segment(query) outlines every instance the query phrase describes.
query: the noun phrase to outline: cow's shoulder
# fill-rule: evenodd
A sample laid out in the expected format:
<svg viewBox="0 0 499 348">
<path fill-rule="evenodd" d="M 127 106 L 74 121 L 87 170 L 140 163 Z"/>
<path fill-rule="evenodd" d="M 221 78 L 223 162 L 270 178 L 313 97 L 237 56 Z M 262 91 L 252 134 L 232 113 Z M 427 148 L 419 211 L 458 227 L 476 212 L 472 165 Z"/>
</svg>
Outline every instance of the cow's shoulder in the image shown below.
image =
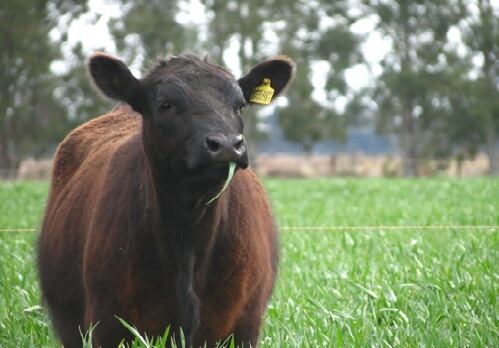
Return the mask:
<svg viewBox="0 0 499 348">
<path fill-rule="evenodd" d="M 66 183 L 85 162 L 90 162 L 94 163 L 101 162 L 106 155 L 114 151 L 115 148 L 125 142 L 131 137 L 140 131 L 142 121 L 140 115 L 136 113 L 128 106 L 121 105 L 116 107 L 110 112 L 104 115 L 91 120 L 74 129 L 59 145 L 55 154 L 53 172 L 53 183 Z"/>
<path fill-rule="evenodd" d="M 230 189 L 230 199 L 237 202 L 238 204 L 246 206 L 251 210 L 256 204 L 264 210 L 269 210 L 267 194 L 260 180 L 254 172 L 250 169 L 245 170 L 238 170 L 235 175 L 233 181 L 229 187 Z"/>
</svg>

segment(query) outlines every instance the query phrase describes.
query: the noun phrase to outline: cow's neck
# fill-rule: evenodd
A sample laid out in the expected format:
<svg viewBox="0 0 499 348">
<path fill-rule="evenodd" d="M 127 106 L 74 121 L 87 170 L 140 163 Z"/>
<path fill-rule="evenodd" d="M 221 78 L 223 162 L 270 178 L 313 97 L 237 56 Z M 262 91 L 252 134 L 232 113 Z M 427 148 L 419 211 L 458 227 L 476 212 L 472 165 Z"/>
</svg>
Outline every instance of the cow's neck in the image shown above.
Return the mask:
<svg viewBox="0 0 499 348">
<path fill-rule="evenodd" d="M 203 203 L 204 191 L 202 190 L 195 191 L 187 183 L 189 179 L 179 178 L 174 176 L 165 168 L 155 168 L 151 165 L 148 179 L 151 194 L 149 197 L 150 202 L 157 208 L 162 223 L 184 229 L 195 230 L 200 233 L 199 229 L 204 229 L 207 222 L 211 225 L 216 225 L 218 216 L 216 213 L 217 209 L 217 204 L 213 204 L 207 205 Z"/>
<path fill-rule="evenodd" d="M 209 254 L 221 222 L 222 211 L 226 209 L 219 199 L 209 205 L 205 204 L 202 198 L 206 193 L 203 189 L 202 181 L 194 180 L 188 176 L 177 173 L 168 160 L 164 158 L 163 154 L 155 151 L 155 146 L 148 146 L 143 140 L 148 138 L 143 136 L 142 152 L 145 159 L 144 185 L 146 193 L 146 209 L 151 228 L 159 247 L 163 244 L 167 249 L 175 246 L 174 250 L 165 251 L 169 256 L 177 252 L 178 247 L 182 247 L 184 254 L 188 252 L 193 255 L 195 269 L 206 263 L 205 260 Z M 176 258 L 181 256 L 176 254 Z"/>
<path fill-rule="evenodd" d="M 176 296 L 179 316 L 177 325 L 181 326 L 187 341 L 191 340 L 199 325 L 200 308 L 197 290 L 203 287 L 204 280 L 199 276 L 209 264 L 211 252 L 217 233 L 221 218 L 219 212 L 221 208 L 218 201 L 208 206 L 199 207 L 191 203 L 196 201 L 195 197 L 191 200 L 184 198 L 191 193 L 185 190 L 184 185 L 171 176 L 169 172 L 160 167 L 148 166 L 145 185 L 147 192 L 147 207 L 149 218 L 153 225 L 154 238 L 158 241 L 157 249 L 160 256 L 167 266 L 173 273 L 175 278 Z"/>
</svg>

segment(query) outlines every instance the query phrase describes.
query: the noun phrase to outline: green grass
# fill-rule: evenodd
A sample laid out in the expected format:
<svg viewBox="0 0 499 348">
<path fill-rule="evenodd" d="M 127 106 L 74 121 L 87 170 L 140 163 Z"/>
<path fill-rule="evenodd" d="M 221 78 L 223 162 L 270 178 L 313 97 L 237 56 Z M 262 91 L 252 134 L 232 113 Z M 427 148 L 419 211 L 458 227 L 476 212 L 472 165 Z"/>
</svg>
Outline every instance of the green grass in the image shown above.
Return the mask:
<svg viewBox="0 0 499 348">
<path fill-rule="evenodd" d="M 261 339 L 262 347 L 499 347 L 499 230 L 490 228 L 480 230 L 447 228 L 440 230 L 285 231 L 281 233 L 281 262 L 279 279 L 270 305 Z M 476 179 L 335 179 L 312 180 L 265 180 L 279 224 L 283 226 L 384 225 L 499 225 L 499 179 L 488 178 Z M 58 345 L 50 329 L 45 309 L 41 308 L 34 264 L 35 233 L 0 233 L 0 347 L 52 347 Z M 47 189 L 47 183 L 1 183 L 0 188 L 0 227 L 33 227 L 39 224 Z"/>
</svg>

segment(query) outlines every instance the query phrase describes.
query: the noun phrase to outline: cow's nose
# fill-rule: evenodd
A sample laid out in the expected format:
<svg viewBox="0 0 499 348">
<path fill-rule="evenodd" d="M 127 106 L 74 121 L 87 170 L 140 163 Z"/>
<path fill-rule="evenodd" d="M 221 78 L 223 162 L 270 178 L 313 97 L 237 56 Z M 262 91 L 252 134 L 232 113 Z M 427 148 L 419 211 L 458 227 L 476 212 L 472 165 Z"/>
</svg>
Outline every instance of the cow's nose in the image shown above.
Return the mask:
<svg viewBox="0 0 499 348">
<path fill-rule="evenodd" d="M 209 155 L 212 160 L 216 162 L 237 162 L 240 167 L 246 168 L 248 164 L 246 144 L 242 134 L 230 134 L 226 135 L 222 134 L 214 134 L 207 137 L 205 143 Z"/>
</svg>

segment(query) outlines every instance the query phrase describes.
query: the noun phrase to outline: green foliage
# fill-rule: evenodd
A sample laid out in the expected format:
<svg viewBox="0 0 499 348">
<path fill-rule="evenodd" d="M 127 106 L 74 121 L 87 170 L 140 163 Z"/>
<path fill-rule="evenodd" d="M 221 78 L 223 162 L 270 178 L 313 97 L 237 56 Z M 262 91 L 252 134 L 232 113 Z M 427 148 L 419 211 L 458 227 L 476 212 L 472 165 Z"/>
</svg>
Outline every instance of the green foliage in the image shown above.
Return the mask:
<svg viewBox="0 0 499 348">
<path fill-rule="evenodd" d="M 497 8 L 491 0 L 416 0 L 378 0 L 341 1 L 209 0 L 202 2 L 206 12 L 206 23 L 199 26 L 179 21 L 179 17 L 188 0 L 119 1 L 124 14 L 108 23 L 120 56 L 134 68 L 149 68 L 155 59 L 189 50 L 199 53 L 207 52 L 219 64 L 234 42 L 238 43 L 237 54 L 243 74 L 259 61 L 275 54 L 287 54 L 298 63 L 297 77 L 288 94 L 288 106 L 274 108 L 285 138 L 300 145 L 308 153 L 316 142 L 326 139 L 345 140 L 348 125 L 374 124 L 380 133 L 399 133 L 401 151 L 406 159 L 425 157 L 454 157 L 461 159 L 474 156 L 480 149 L 485 149 L 491 161 L 491 173 L 499 173 L 499 151 L 497 144 L 499 129 L 499 88 L 497 84 L 499 73 L 499 24 Z M 67 30 L 72 20 L 87 11 L 87 0 L 38 0 L 33 2 L 5 0 L 0 10 L 0 168 L 14 168 L 22 157 L 50 155 L 56 144 L 70 129 L 107 110 L 110 106 L 95 94 L 86 78 L 84 60 L 87 54 L 79 43 L 72 48 L 66 72 L 56 76 L 50 69 L 53 62 L 61 58 L 61 49 L 67 38 Z M 351 90 L 345 80 L 345 71 L 358 64 L 365 64 L 360 48 L 365 38 L 353 32 L 353 25 L 368 17 L 377 19 L 376 30 L 392 43 L 391 50 L 381 62 L 382 71 L 372 88 L 357 92 Z M 257 108 L 247 111 L 246 134 L 254 151 L 266 135 L 259 126 L 263 118 Z M 322 72 L 326 81 L 326 102 L 313 100 L 312 65 L 319 62 L 327 68 Z M 405 164 L 405 174 L 417 176 L 416 162 L 408 160 Z M 340 96 L 348 101 L 344 110 L 335 108 L 335 103 Z M 449 32 L 458 30 L 458 44 L 449 39 Z"/>
<path fill-rule="evenodd" d="M 239 43 L 238 56 L 240 63 L 242 72 L 245 73 L 258 62 L 268 58 L 267 53 L 269 50 L 267 36 L 270 25 L 276 22 L 284 9 L 281 2 L 270 0 L 258 0 L 249 2 L 240 0 L 208 0 L 203 2 L 209 16 L 207 38 L 204 46 L 207 51 L 219 61 L 222 62 L 223 54 L 230 44 L 231 40 L 235 40 Z M 269 49 L 275 53 L 281 53 L 273 49 Z"/>
<path fill-rule="evenodd" d="M 87 57 L 80 42 L 72 48 L 68 64 L 69 68 L 67 72 L 63 73 L 60 77 L 61 84 L 54 92 L 55 96 L 59 99 L 60 104 L 64 106 L 65 112 L 65 119 L 63 123 L 58 125 L 64 127 L 63 132 L 68 132 L 77 126 L 110 110 L 114 103 L 103 99 L 96 91 L 89 80 L 85 65 Z"/>
<path fill-rule="evenodd" d="M 335 138 L 344 139 L 346 126 L 344 117 L 337 115 L 333 109 L 325 107 L 321 105 L 311 97 L 311 85 L 309 68 L 304 63 L 298 70 L 292 87 L 288 93 L 289 103 L 287 107 L 277 110 L 278 121 L 287 140 L 300 144 L 305 152 L 310 153 L 314 144 L 323 139 Z"/>
<path fill-rule="evenodd" d="M 499 86 L 497 82 L 499 77 L 499 16 L 498 7 L 494 8 L 490 0 L 477 0 L 466 4 L 462 10 L 467 15 L 460 24 L 460 28 L 463 35 L 463 40 L 468 48 L 467 57 L 468 63 L 468 71 L 473 72 L 476 68 L 471 63 L 474 58 L 481 58 L 482 62 L 479 67 L 479 74 L 464 73 L 461 77 L 462 83 L 466 86 L 469 100 L 467 114 L 478 125 L 475 129 L 485 144 L 490 163 L 490 174 L 499 175 L 499 150 L 497 146 L 499 129 Z M 457 122 L 452 126 L 460 128 Z"/>
<path fill-rule="evenodd" d="M 460 7 L 450 0 L 429 1 L 425 0 L 415 1 L 396 0 L 387 2 L 364 0 L 365 15 L 374 15 L 377 19 L 377 30 L 391 41 L 392 50 L 381 62 L 383 71 L 376 81 L 376 86 L 372 88 L 372 97 L 378 106 L 376 117 L 378 130 L 382 132 L 394 132 L 399 134 L 400 145 L 404 160 L 404 173 L 409 176 L 418 175 L 417 162 L 412 160 L 421 157 L 424 148 L 433 147 L 429 139 L 433 139 L 432 129 L 434 122 L 440 122 L 445 103 L 441 88 L 446 82 L 445 46 L 449 29 L 461 19 Z"/>
<path fill-rule="evenodd" d="M 175 18 L 179 11 L 179 1 L 172 0 L 164 1 L 150 1 L 144 0 L 131 2 L 124 0 L 120 1 L 126 10 L 122 18 L 112 20 L 110 24 L 110 28 L 120 54 L 127 62 L 131 63 L 145 57 L 142 61 L 141 68 L 150 67 L 152 62 L 156 59 L 163 58 L 169 54 L 176 54 L 188 49 L 195 49 L 197 44 L 196 39 L 196 32 L 192 32 L 186 27 L 178 23 Z"/>
<path fill-rule="evenodd" d="M 464 53 L 460 53 L 451 45 L 443 50 L 440 56 L 441 63 L 437 72 L 432 66 L 432 73 L 418 76 L 422 83 L 418 88 L 424 97 L 420 98 L 423 109 L 430 110 L 422 115 L 421 122 L 425 137 L 420 147 L 420 154 L 425 157 L 446 157 L 455 156 L 459 161 L 474 156 L 484 144 L 491 160 L 491 173 L 498 160 L 494 152 L 498 127 L 499 102 L 497 98 L 498 88 L 493 82 L 493 71 L 499 69 L 496 58 L 499 46 L 499 29 L 497 18 L 493 22 L 494 14 L 488 1 L 465 2 L 456 7 L 461 12 L 455 14 L 455 28 L 459 28 L 462 38 L 462 44 L 468 46 Z M 479 56 L 486 57 L 482 63 L 474 63 Z M 496 43 L 491 40 L 494 36 Z"/>
<path fill-rule="evenodd" d="M 320 1 L 318 2 L 291 2 L 284 7 L 281 2 L 276 8 L 275 20 L 282 20 L 286 24 L 278 32 L 280 39 L 281 52 L 295 59 L 297 63 L 297 75 L 287 95 L 289 102 L 289 106 L 278 111 L 278 120 L 285 139 L 300 144 L 305 152 L 310 152 L 314 144 L 321 140 L 330 139 L 345 140 L 346 128 L 350 119 L 350 114 L 338 111 L 332 105 L 337 97 L 349 95 L 349 91 L 344 74 L 345 70 L 364 60 L 359 50 L 360 38 L 350 31 L 349 25 L 355 20 L 347 15 L 346 6 L 347 1 Z M 312 94 L 314 87 L 312 80 L 312 66 L 313 62 L 327 62 L 329 69 L 325 74 L 326 78 L 326 95 L 330 105 L 324 105 L 313 99 Z M 329 21 L 333 24 L 320 25 L 320 23 Z"/>
<path fill-rule="evenodd" d="M 60 138 L 65 130 L 60 126 L 64 119 L 64 112 L 52 92 L 58 84 L 50 70 L 51 62 L 59 57 L 59 42 L 50 39 L 49 34 L 56 25 L 60 14 L 64 12 L 68 18 L 74 16 L 86 10 L 86 1 L 72 0 L 40 0 L 32 2 L 7 0 L 3 2 L 0 8 L 0 84 L 0 168 L 13 168 L 22 156 L 27 154 L 38 155 L 51 149 L 54 140 Z"/>
<path fill-rule="evenodd" d="M 497 227 L 480 230 L 453 229 L 404 231 L 400 230 L 310 231 L 281 231 L 281 262 L 279 278 L 268 311 L 260 342 L 260 347 L 363 347 L 367 346 L 494 347 L 499 343 L 497 312 L 498 307 L 496 266 L 499 262 L 499 232 Z M 445 225 L 499 225 L 499 186 L 496 178 L 462 179 L 429 179 L 371 179 L 265 180 L 279 226 L 384 225 Z M 0 347 L 57 347 L 45 310 L 41 305 L 34 260 L 35 234 L 0 232 Z M 30 227 L 38 224 L 48 188 L 46 183 L 2 183 L 0 187 L 0 202 L 10 202 L 0 206 L 1 227 Z M 140 333 L 130 347 L 163 347 L 169 336 L 168 328 L 162 337 L 150 338 Z M 85 336 L 84 347 L 90 347 L 91 331 Z M 234 346 L 230 338 L 224 344 Z"/>
<path fill-rule="evenodd" d="M 491 172 L 499 172 L 499 164 L 497 154 L 497 140 L 499 105 L 497 101 L 498 87 L 493 81 L 497 80 L 499 45 L 499 19 L 489 0 L 480 0 L 467 2 L 450 0 L 430 1 L 393 1 L 383 2 L 364 0 L 365 14 L 375 14 L 378 19 L 377 29 L 392 41 L 392 50 L 381 63 L 383 70 L 371 92 L 372 99 L 377 103 L 376 118 L 378 130 L 387 133 L 394 132 L 399 134 L 401 150 L 406 160 L 404 172 L 408 175 L 417 175 L 416 163 L 408 159 L 426 157 L 455 157 L 459 160 L 474 156 L 484 143 L 491 162 Z M 448 35 L 451 29 L 460 31 L 462 42 L 451 42 Z M 483 63 L 476 63 L 478 58 L 483 58 Z M 463 53 L 463 45 L 468 47 Z"/>
</svg>

